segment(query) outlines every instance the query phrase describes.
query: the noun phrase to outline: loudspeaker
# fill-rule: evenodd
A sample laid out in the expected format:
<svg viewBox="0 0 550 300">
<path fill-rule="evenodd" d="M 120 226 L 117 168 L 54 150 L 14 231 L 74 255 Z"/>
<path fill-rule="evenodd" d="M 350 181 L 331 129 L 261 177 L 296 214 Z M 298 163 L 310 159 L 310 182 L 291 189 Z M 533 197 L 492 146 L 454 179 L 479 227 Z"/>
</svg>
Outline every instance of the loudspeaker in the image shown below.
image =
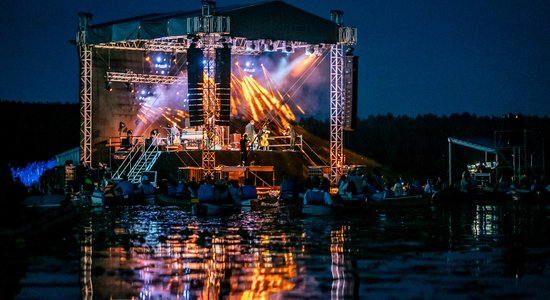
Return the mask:
<svg viewBox="0 0 550 300">
<path fill-rule="evenodd" d="M 216 48 L 215 71 L 215 77 L 217 85 L 216 94 L 218 100 L 219 116 L 216 120 L 216 124 L 224 126 L 229 126 L 231 105 L 230 107 L 230 92 L 231 70 L 231 49 L 227 47 L 222 48 Z"/>
<path fill-rule="evenodd" d="M 190 126 L 199 126 L 204 124 L 203 95 L 204 67 L 203 61 L 204 59 L 203 51 L 198 48 L 189 48 L 187 51 L 187 62 L 188 84 L 188 97 Z"/>
<path fill-rule="evenodd" d="M 346 55 L 344 58 L 344 73 L 343 77 L 344 83 L 344 95 L 343 104 L 344 116 L 343 125 L 345 130 L 355 130 L 357 123 L 357 113 L 358 89 L 357 85 L 358 75 L 358 56 L 350 55 Z"/>
</svg>

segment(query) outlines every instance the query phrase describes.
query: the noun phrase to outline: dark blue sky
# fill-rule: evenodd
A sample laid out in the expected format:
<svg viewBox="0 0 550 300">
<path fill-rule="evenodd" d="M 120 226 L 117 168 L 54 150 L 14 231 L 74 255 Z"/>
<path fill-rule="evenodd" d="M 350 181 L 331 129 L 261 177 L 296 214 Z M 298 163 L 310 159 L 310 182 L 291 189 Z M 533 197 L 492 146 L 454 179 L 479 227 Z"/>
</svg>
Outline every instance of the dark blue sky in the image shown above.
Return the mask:
<svg viewBox="0 0 550 300">
<path fill-rule="evenodd" d="M 358 27 L 358 43 L 355 53 L 360 56 L 359 83 L 359 117 L 376 114 L 415 115 L 430 113 L 438 115 L 467 112 L 496 117 L 508 112 L 545 116 L 550 116 L 550 1 L 522 0 L 478 0 L 418 1 L 402 0 L 310 0 L 286 2 L 328 19 L 331 8 L 344 10 L 344 25 Z M 94 13 L 93 24 L 149 13 L 199 9 L 200 0 L 149 0 L 131 1 L 67 0 L 55 1 L 25 0 L 20 1 L 4 1 L 0 4 L 1 40 L 0 54 L 4 61 L 0 73 L 0 99 L 9 100 L 61 102 L 78 103 L 79 68 L 76 48 L 68 42 L 75 37 L 79 12 Z M 218 6 L 259 2 L 246 0 L 218 0 Z"/>
</svg>

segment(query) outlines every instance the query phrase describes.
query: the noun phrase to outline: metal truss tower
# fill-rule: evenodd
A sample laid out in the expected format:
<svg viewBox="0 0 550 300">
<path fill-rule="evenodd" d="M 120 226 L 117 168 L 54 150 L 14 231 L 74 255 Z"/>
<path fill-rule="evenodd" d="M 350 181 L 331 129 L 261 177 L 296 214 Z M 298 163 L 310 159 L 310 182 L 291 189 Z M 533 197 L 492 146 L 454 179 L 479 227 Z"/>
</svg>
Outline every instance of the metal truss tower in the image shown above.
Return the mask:
<svg viewBox="0 0 550 300">
<path fill-rule="evenodd" d="M 343 118 L 344 114 L 343 99 L 343 46 L 339 45 L 333 45 L 330 50 L 330 133 L 330 179 L 332 183 L 336 183 L 342 174 L 342 167 L 344 163 L 343 140 Z"/>
<path fill-rule="evenodd" d="M 79 16 L 79 31 L 77 35 L 77 44 L 79 53 L 80 65 L 80 116 L 81 120 L 80 137 L 80 159 L 81 163 L 88 167 L 91 166 L 92 160 L 92 46 L 86 44 L 86 29 L 91 16 L 90 14 L 81 13 Z"/>
<path fill-rule="evenodd" d="M 332 184 L 336 184 L 343 173 L 344 159 L 343 137 L 345 116 L 344 112 L 346 111 L 345 103 L 344 74 L 344 58 L 343 47 L 348 46 L 355 45 L 357 41 L 357 29 L 343 26 L 343 12 L 338 10 L 333 10 L 331 13 L 331 20 L 339 26 L 339 32 L 338 43 L 331 46 L 330 53 L 330 180 Z"/>
<path fill-rule="evenodd" d="M 204 70 L 205 78 L 203 84 L 203 98 L 204 116 L 202 157 L 202 165 L 204 176 L 207 176 L 213 179 L 215 174 L 216 161 L 215 160 L 215 149 L 216 141 L 223 137 L 216 137 L 215 123 L 217 112 L 215 73 L 215 67 L 216 53 L 214 48 L 216 43 L 215 39 L 215 35 L 205 35 L 203 38 L 203 52 L 205 61 Z"/>
</svg>

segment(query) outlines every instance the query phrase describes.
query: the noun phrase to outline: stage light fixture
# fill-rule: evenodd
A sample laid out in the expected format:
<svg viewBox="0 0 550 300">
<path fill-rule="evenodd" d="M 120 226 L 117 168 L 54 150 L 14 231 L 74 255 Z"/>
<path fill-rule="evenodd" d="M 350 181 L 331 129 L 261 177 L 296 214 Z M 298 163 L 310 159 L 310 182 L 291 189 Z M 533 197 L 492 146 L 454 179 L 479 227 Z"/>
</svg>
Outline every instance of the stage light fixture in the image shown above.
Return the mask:
<svg viewBox="0 0 550 300">
<path fill-rule="evenodd" d="M 311 46 L 306 49 L 306 53 L 307 55 L 311 55 L 314 54 L 315 50 L 313 46 Z"/>
<path fill-rule="evenodd" d="M 129 92 L 133 94 L 134 93 L 135 93 L 134 85 L 130 82 L 128 82 L 127 84 L 126 82 L 126 87 Z"/>
<path fill-rule="evenodd" d="M 290 53 L 293 52 L 292 42 L 285 42 L 285 51 L 286 53 Z"/>
<path fill-rule="evenodd" d="M 108 81 L 106 81 L 105 84 L 105 89 L 110 92 L 112 91 L 112 87 L 110 82 Z"/>
</svg>

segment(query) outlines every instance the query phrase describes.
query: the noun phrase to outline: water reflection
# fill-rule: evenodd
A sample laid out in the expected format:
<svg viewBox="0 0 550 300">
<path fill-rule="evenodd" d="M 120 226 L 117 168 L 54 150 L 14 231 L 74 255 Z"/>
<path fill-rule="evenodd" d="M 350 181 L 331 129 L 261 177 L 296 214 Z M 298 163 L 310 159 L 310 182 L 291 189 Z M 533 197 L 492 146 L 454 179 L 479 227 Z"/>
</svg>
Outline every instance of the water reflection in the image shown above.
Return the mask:
<svg viewBox="0 0 550 300">
<path fill-rule="evenodd" d="M 249 211 L 225 216 L 202 218 L 191 215 L 189 211 L 173 208 L 161 208 L 156 206 L 123 208 L 118 210 L 103 210 L 92 212 L 80 228 L 81 254 L 81 294 L 83 299 L 335 299 L 362 299 L 366 297 L 400 298 L 404 296 L 422 298 L 501 296 L 533 297 L 549 289 L 544 282 L 550 278 L 547 266 L 550 260 L 549 220 L 541 208 L 497 205 L 465 205 L 454 207 L 430 207 L 414 209 L 379 209 L 357 216 L 306 217 L 277 210 Z"/>
<path fill-rule="evenodd" d="M 498 234 L 499 230 L 498 223 L 499 225 L 499 216 L 497 213 L 497 208 L 493 205 L 476 205 L 476 210 L 474 219 L 472 223 L 472 236 L 477 239 L 488 238 Z"/>
<path fill-rule="evenodd" d="M 270 225 L 269 219 L 251 212 L 233 217 L 203 219 L 192 216 L 187 212 L 180 210 L 161 209 L 157 207 L 129 208 L 123 211 L 109 211 L 92 217 L 94 226 L 98 228 L 108 229 L 110 223 L 114 224 L 108 233 L 95 237 L 104 240 L 94 245 L 93 294 L 99 298 L 143 298 L 216 299 L 223 297 L 238 299 L 267 299 L 270 293 L 292 290 L 295 285 L 292 281 L 297 272 L 294 258 L 297 251 L 287 233 L 280 231 L 269 231 L 262 233 L 261 228 Z"/>
</svg>

